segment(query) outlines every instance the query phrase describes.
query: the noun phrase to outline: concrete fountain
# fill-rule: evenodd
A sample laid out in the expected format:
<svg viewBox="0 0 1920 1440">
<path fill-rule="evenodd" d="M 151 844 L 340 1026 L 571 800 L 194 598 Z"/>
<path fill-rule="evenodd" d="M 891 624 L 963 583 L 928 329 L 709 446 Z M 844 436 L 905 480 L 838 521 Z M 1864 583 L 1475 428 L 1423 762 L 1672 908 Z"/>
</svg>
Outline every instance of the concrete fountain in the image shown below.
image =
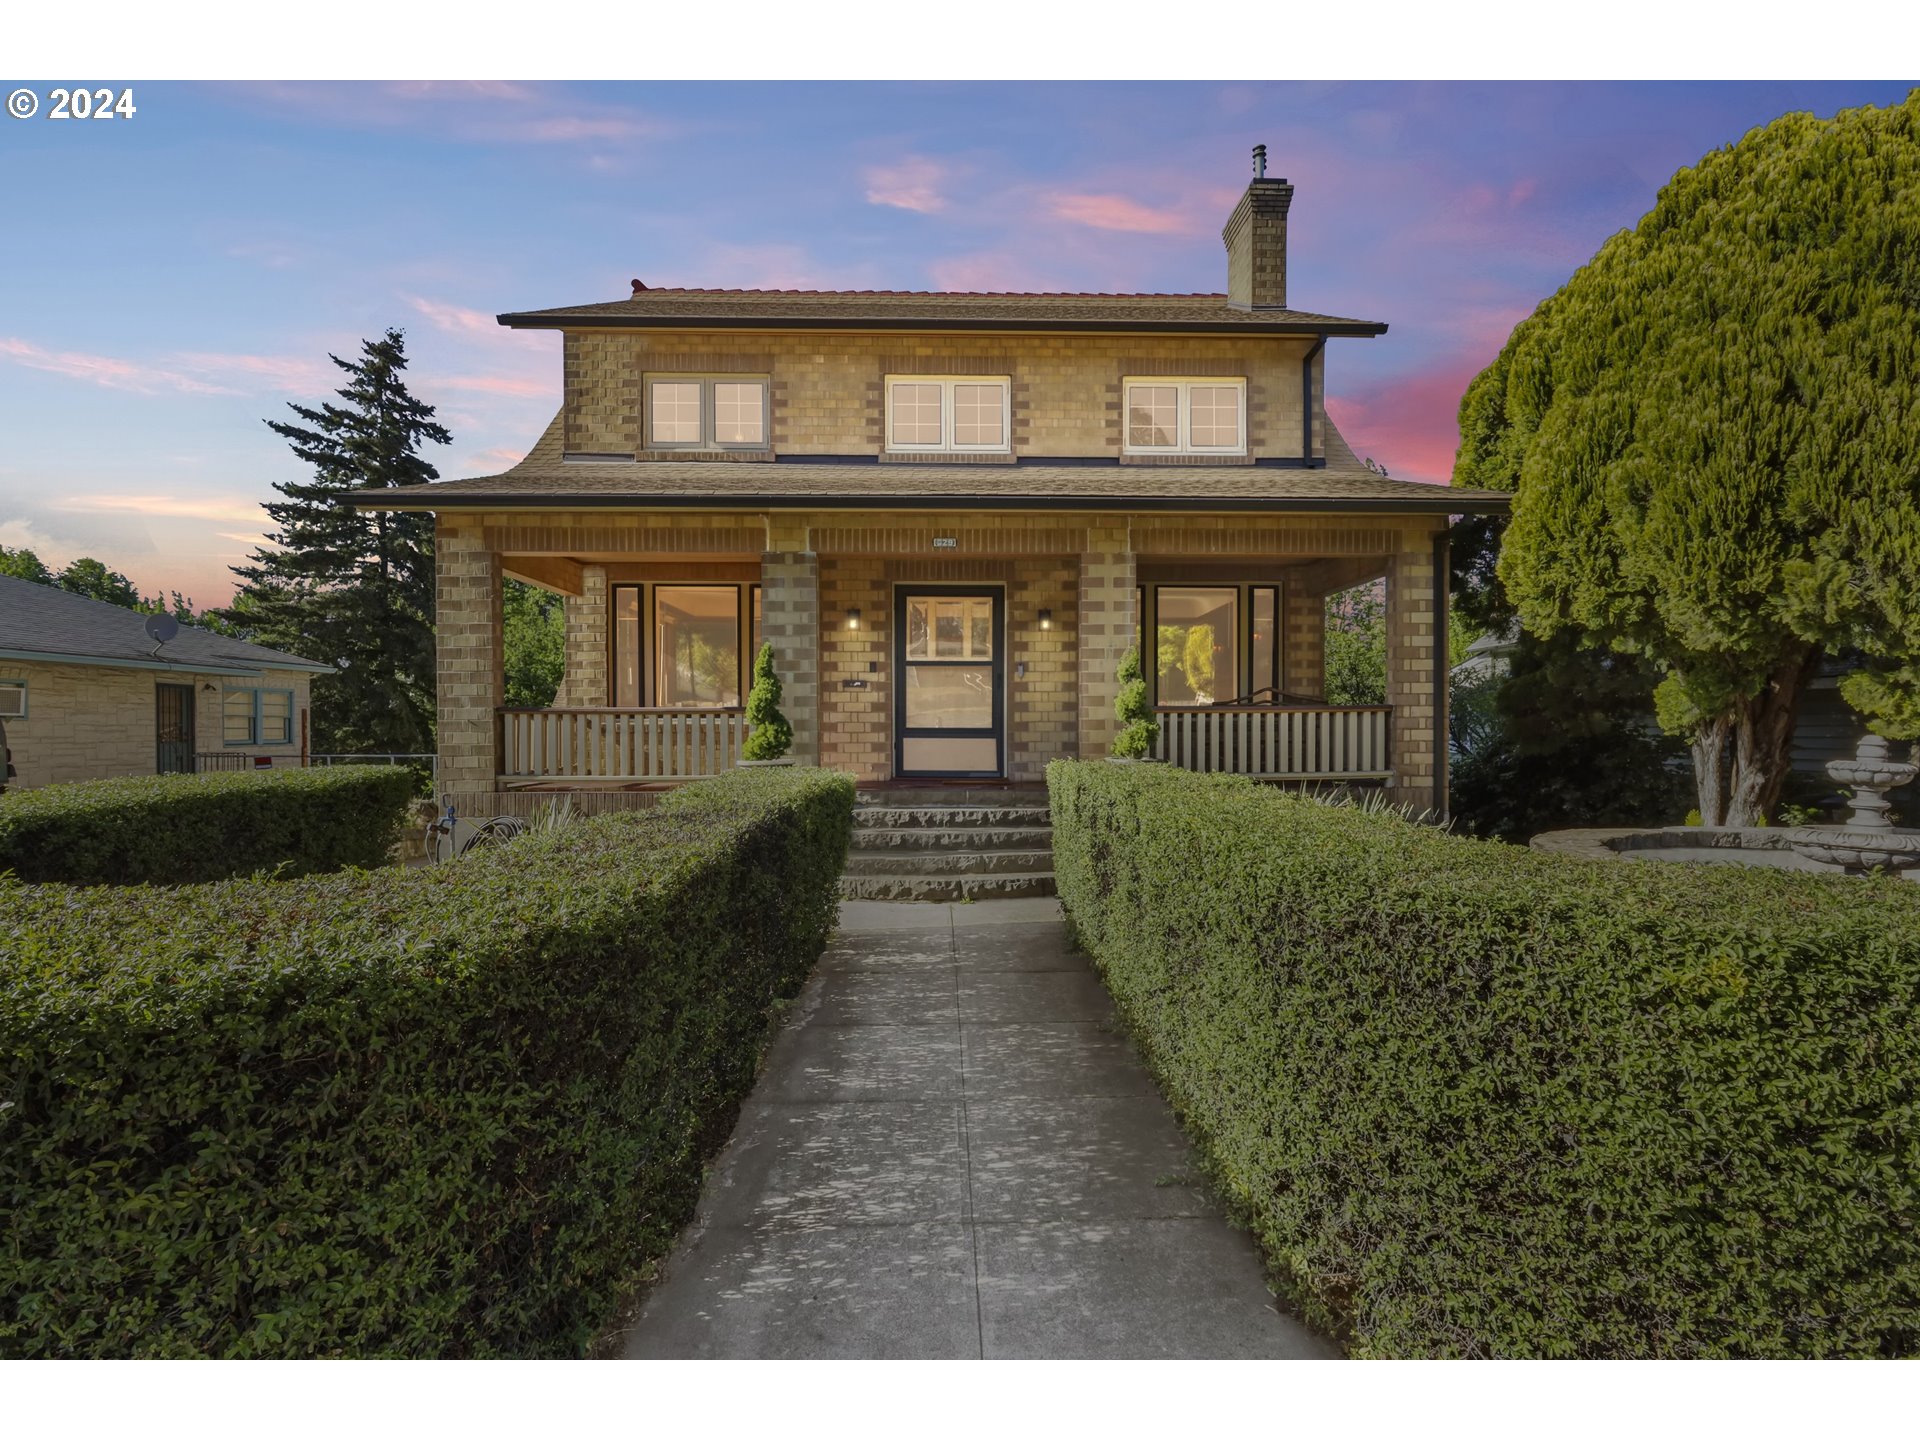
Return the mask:
<svg viewBox="0 0 1920 1440">
<path fill-rule="evenodd" d="M 1831 778 L 1852 791 L 1852 811 L 1841 824 L 1796 826 L 1785 835 L 1792 852 L 1805 859 L 1839 866 L 1850 871 L 1903 870 L 1920 863 L 1920 829 L 1896 828 L 1889 818 L 1888 791 L 1904 786 L 1920 774 L 1920 764 L 1893 760 L 1888 740 L 1870 732 L 1859 741 L 1854 758 L 1831 761 L 1824 767 Z"/>
</svg>

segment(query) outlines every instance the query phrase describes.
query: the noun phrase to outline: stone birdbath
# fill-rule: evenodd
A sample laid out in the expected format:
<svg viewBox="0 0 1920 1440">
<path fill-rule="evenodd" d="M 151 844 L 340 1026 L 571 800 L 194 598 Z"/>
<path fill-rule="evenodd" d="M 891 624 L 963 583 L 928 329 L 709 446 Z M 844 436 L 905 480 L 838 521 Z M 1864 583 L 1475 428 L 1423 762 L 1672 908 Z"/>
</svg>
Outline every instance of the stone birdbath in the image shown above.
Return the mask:
<svg viewBox="0 0 1920 1440">
<path fill-rule="evenodd" d="M 1920 771 L 1920 765 L 1893 760 L 1886 738 L 1870 733 L 1861 739 L 1852 758 L 1829 762 L 1825 768 L 1830 777 L 1853 792 L 1852 811 L 1841 825 L 1800 826 L 1787 832 L 1786 838 L 1792 851 L 1801 857 L 1860 871 L 1905 869 L 1920 863 L 1920 830 L 1893 827 L 1889 819 L 1886 792 L 1909 783 Z"/>
</svg>

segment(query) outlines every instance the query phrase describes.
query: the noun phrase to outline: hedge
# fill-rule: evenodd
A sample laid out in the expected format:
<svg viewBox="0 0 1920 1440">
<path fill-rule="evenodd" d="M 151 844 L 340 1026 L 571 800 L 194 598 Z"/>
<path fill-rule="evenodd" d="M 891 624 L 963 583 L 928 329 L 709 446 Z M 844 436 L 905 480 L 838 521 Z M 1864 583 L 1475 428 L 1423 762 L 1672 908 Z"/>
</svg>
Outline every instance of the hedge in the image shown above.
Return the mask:
<svg viewBox="0 0 1920 1440">
<path fill-rule="evenodd" d="M 1920 1351 L 1920 885 L 1709 865 L 1602 863 L 1538 854 L 1223 777 L 1200 777 L 1162 767 L 1058 762 L 1048 768 L 1057 879 L 1068 917 L 1233 1209 L 1257 1236 L 1282 1287 L 1361 1356 L 1911 1356 Z"/>
<path fill-rule="evenodd" d="M 653 812 L 596 817 L 420 870 L 359 871 L 276 883 L 257 878 L 175 889 L 75 889 L 0 882 L 0 934 L 10 937 L 0 980 L 0 1196 L 10 1229 L 0 1253 L 0 1356 L 556 1356 L 580 1354 L 643 1263 L 662 1254 L 693 1209 L 703 1168 L 753 1077 L 777 1002 L 795 991 L 829 935 L 850 825 L 851 783 L 824 771 L 772 768 L 688 785 Z"/>
<path fill-rule="evenodd" d="M 295 770 L 135 776 L 57 785 L 0 796 L 0 869 L 26 881 L 80 884 L 184 884 L 225 879 L 265 870 L 286 876 L 383 865 L 404 824 L 414 784 L 410 771 L 385 765 Z"/>
</svg>

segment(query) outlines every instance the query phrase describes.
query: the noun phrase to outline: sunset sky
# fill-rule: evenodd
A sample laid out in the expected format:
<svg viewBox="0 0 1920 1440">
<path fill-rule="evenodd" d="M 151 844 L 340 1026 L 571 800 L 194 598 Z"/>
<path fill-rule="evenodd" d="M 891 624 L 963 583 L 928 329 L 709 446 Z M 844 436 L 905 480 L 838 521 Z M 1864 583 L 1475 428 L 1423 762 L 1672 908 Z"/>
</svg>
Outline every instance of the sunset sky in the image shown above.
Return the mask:
<svg viewBox="0 0 1920 1440">
<path fill-rule="evenodd" d="M 326 397 L 338 380 L 326 358 L 391 325 L 407 330 L 415 392 L 437 406 L 455 444 L 430 456 L 446 478 L 498 470 L 520 456 L 559 403 L 558 337 L 500 330 L 496 312 L 625 297 L 632 276 L 662 286 L 1209 292 L 1225 287 L 1220 229 L 1245 181 L 1253 142 L 1297 188 L 1290 223 L 1290 299 L 1297 307 L 1390 322 L 1385 338 L 1334 342 L 1328 359 L 1330 406 L 1352 444 L 1400 476 L 1442 482 L 1451 468 L 1459 394 L 1520 320 L 1616 230 L 1636 223 L 1673 170 L 1785 112 L 1898 102 L 1906 83 L 1805 84 L 439 84 L 135 85 L 135 118 L 72 124 L 0 121 L 0 174 L 10 219 L 0 230 L 0 543 L 31 546 L 54 565 L 91 553 L 150 590 L 180 588 L 204 606 L 230 597 L 232 564 L 260 537 L 271 484 L 303 472 L 262 420 Z"/>
</svg>

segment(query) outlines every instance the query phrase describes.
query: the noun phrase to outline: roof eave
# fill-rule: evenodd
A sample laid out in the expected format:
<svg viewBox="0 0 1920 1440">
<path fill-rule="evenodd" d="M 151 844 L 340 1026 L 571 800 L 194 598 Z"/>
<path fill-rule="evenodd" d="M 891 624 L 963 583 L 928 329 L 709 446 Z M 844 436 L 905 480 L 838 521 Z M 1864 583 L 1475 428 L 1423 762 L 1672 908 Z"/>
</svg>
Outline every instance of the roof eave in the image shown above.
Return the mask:
<svg viewBox="0 0 1920 1440">
<path fill-rule="evenodd" d="M 1388 333 L 1388 323 L 1360 321 L 1251 321 L 1229 322 L 1126 320 L 1107 321 L 1047 319 L 890 317 L 837 318 L 733 315 L 615 316 L 543 312 L 515 312 L 497 315 L 497 323 L 508 328 L 561 330 L 589 328 L 796 330 L 855 333 L 878 330 L 997 332 L 1096 332 L 1285 335 L 1374 338 Z"/>
<path fill-rule="evenodd" d="M 638 511 L 673 509 L 761 511 L 771 509 L 849 510 L 932 509 L 1094 511 L 1399 513 L 1404 514 L 1498 514 L 1509 509 L 1510 497 L 1464 496 L 1437 485 L 1435 497 L 1255 497 L 1153 496 L 1011 496 L 1003 494 L 829 495 L 797 493 L 712 496 L 688 495 L 636 495 L 601 492 L 468 492 L 442 495 L 419 503 L 396 503 L 390 490 L 360 492 L 340 497 L 353 508 L 422 511 L 453 509 L 625 509 Z"/>
<path fill-rule="evenodd" d="M 143 659 L 134 657 L 106 656 L 73 652 L 59 652 L 14 648 L 0 648 L 0 658 L 23 662 L 82 665 L 216 675 L 243 678 L 256 678 L 269 671 L 288 670 L 327 674 L 333 667 L 305 661 L 243 663 L 238 661 Z"/>
</svg>

